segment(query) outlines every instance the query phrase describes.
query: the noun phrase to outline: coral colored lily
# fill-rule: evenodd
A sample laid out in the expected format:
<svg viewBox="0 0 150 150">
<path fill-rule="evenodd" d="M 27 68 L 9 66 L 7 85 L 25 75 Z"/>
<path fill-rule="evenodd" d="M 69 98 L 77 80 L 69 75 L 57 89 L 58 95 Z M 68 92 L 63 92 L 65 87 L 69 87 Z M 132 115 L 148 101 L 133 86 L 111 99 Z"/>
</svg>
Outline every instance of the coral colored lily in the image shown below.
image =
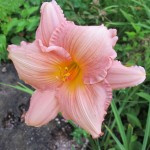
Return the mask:
<svg viewBox="0 0 150 150">
<path fill-rule="evenodd" d="M 29 109 L 25 116 L 25 121 L 27 125 L 38 127 L 48 123 L 51 120 L 57 116 L 58 112 L 62 112 L 64 118 L 73 120 L 74 122 L 87 131 L 95 138 L 99 137 L 101 134 L 101 126 L 112 98 L 112 90 L 117 89 L 135 86 L 141 83 L 145 80 L 145 72 L 144 68 L 136 66 L 128 67 L 122 65 L 119 61 L 115 60 L 117 54 L 113 48 L 118 40 L 116 29 L 108 29 L 104 26 L 78 26 L 71 22 L 66 21 L 62 11 L 54 0 L 51 2 L 43 3 L 41 10 L 41 19 L 40 24 L 36 33 L 36 40 L 32 43 L 22 42 L 20 46 L 12 45 L 8 46 L 9 57 L 13 62 L 21 79 L 35 88 L 36 90 L 32 96 Z"/>
</svg>

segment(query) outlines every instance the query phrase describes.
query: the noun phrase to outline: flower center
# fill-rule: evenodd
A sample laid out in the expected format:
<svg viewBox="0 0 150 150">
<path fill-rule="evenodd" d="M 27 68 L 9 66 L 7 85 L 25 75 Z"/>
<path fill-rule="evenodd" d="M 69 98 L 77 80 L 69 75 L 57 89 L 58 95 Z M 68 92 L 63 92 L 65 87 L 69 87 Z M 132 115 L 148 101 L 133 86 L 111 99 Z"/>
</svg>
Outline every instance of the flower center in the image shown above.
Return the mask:
<svg viewBox="0 0 150 150">
<path fill-rule="evenodd" d="M 69 80 L 73 80 L 77 78 L 80 72 L 80 69 L 77 63 L 73 62 L 71 62 L 68 66 L 60 67 L 59 68 L 59 76 L 57 76 L 55 77 L 63 81 L 64 82 Z"/>
</svg>

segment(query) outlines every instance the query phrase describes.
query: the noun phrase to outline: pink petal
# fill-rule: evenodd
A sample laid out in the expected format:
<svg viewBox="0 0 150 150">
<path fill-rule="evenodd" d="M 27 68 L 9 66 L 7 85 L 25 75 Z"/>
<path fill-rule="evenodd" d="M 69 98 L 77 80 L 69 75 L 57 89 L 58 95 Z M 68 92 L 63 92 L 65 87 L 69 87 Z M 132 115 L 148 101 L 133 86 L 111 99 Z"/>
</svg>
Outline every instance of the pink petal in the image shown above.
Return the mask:
<svg viewBox="0 0 150 150">
<path fill-rule="evenodd" d="M 38 89 L 55 88 L 59 83 L 58 79 L 56 74 L 59 73 L 59 65 L 63 62 L 68 61 L 70 58 L 69 54 L 64 49 L 57 46 L 50 48 L 52 47 L 48 47 L 47 53 L 43 52 L 42 52 L 40 44 L 39 46 L 39 41 L 35 41 L 32 43 L 28 43 L 28 44 L 24 42 L 21 43 L 21 46 L 11 45 L 10 44 L 8 48 L 9 52 L 9 57 L 13 62 L 19 75 L 20 79 L 24 80 L 25 82 Z"/>
<path fill-rule="evenodd" d="M 108 74 L 106 78 L 106 79 L 109 83 L 113 89 L 117 89 L 129 87 L 135 86 L 141 83 L 145 80 L 146 76 L 146 74 L 144 68 L 140 66 L 136 66 L 128 67 L 124 66 L 118 61 L 114 61 L 109 71 L 108 70 Z"/>
<path fill-rule="evenodd" d="M 84 72 L 84 83 L 87 84 L 94 84 L 99 82 L 103 80 L 105 79 L 103 78 L 105 78 L 107 74 L 107 70 L 109 69 L 112 64 L 112 59 L 108 57 L 104 57 L 106 58 L 101 58 L 101 60 L 97 62 L 95 60 L 95 64 L 93 61 L 93 63 L 89 63 L 89 65 L 86 65 L 83 70 Z"/>
<path fill-rule="evenodd" d="M 60 46 L 67 50 L 70 54 L 73 59 L 79 66 L 83 72 L 83 77 L 84 83 L 89 84 L 91 84 L 96 83 L 101 81 L 105 78 L 107 74 L 107 70 L 110 68 L 111 64 L 111 59 L 113 59 L 116 57 L 116 53 L 113 48 L 114 44 L 114 36 L 115 34 L 110 31 L 104 26 L 103 25 L 99 26 L 84 26 L 86 27 L 81 26 L 77 26 L 72 23 L 66 22 L 56 29 L 56 30 L 53 34 L 50 41 L 50 45 L 55 45 Z"/>
<path fill-rule="evenodd" d="M 106 82 L 102 82 L 100 83 L 89 85 L 84 85 L 84 84 L 76 88 L 72 89 L 69 84 L 66 84 L 62 86 L 59 90 L 57 95 L 60 106 L 60 110 L 62 111 L 63 116 L 67 119 L 72 120 L 77 124 L 88 132 L 95 138 L 100 137 L 98 136 L 102 135 L 101 128 L 102 123 L 106 114 L 106 111 L 110 103 L 112 97 L 112 93 L 111 89 L 107 83 Z"/>
<path fill-rule="evenodd" d="M 56 46 L 52 46 L 48 47 L 44 46 L 41 40 L 38 40 L 40 48 L 41 48 L 42 52 L 52 52 L 53 51 L 59 55 L 61 55 L 59 56 L 69 60 L 70 59 L 71 59 L 70 55 L 64 48 Z"/>
<path fill-rule="evenodd" d="M 55 0 L 52 0 L 52 2 L 44 2 L 42 6 L 41 7 L 41 17 L 40 24 L 37 30 L 36 35 L 36 39 L 41 39 L 44 45 L 47 46 L 48 46 L 51 35 L 57 26 L 58 27 L 61 23 L 62 22 L 66 20 L 64 17 L 63 12 L 59 6 L 56 2 Z"/>
<path fill-rule="evenodd" d="M 38 127 L 46 124 L 50 121 L 55 118 L 59 111 L 59 106 L 57 101 L 55 97 L 55 91 L 52 91 L 48 90 L 44 91 L 36 90 L 34 94 L 32 96 L 29 109 L 25 115 L 25 123 L 30 126 L 33 126 Z"/>
<path fill-rule="evenodd" d="M 115 46 L 118 39 L 117 34 L 117 30 L 115 29 L 109 29 L 110 35 L 111 33 L 112 41 L 112 46 Z"/>
</svg>

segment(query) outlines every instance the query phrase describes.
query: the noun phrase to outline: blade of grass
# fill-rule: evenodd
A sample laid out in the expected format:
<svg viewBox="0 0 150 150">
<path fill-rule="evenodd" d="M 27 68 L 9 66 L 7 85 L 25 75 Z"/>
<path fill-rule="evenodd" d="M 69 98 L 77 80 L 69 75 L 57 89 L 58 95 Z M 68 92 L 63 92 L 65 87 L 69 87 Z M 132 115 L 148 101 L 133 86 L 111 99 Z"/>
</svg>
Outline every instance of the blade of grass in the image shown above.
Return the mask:
<svg viewBox="0 0 150 150">
<path fill-rule="evenodd" d="M 104 8 L 105 11 L 110 11 L 108 10 L 114 9 L 120 7 L 117 5 L 112 5 Z"/>
<path fill-rule="evenodd" d="M 147 7 L 144 1 L 142 2 L 136 0 L 132 0 L 133 2 L 143 7 L 148 17 L 150 18 L 150 10 L 148 6 Z"/>
<path fill-rule="evenodd" d="M 126 18 L 128 22 L 132 23 L 133 21 L 133 16 L 130 14 L 129 14 L 123 10 L 121 8 L 120 10 L 123 15 L 125 19 Z"/>
<path fill-rule="evenodd" d="M 123 125 L 120 117 L 118 111 L 116 107 L 116 105 L 114 101 L 111 102 L 111 107 L 115 117 L 116 122 L 118 126 L 119 131 L 123 142 L 123 144 L 126 149 L 127 150 L 128 148 L 127 140 L 126 135 L 124 130 L 124 126 Z"/>
<path fill-rule="evenodd" d="M 99 141 L 100 140 L 96 139 L 96 143 L 97 143 L 98 150 L 101 150 Z"/>
<path fill-rule="evenodd" d="M 130 146 L 131 148 L 131 140 L 133 133 L 133 128 L 129 123 L 127 131 L 127 138 L 129 149 L 130 150 L 131 150 Z"/>
<path fill-rule="evenodd" d="M 150 130 L 150 104 L 149 102 L 149 107 L 147 119 L 145 132 L 144 137 L 142 148 L 142 150 L 146 150 L 147 142 L 148 142 L 148 138 Z"/>
<path fill-rule="evenodd" d="M 143 98 L 149 102 L 150 102 L 150 95 L 144 92 L 141 92 L 137 93 L 137 95 Z"/>
<path fill-rule="evenodd" d="M 108 25 L 120 26 L 131 25 L 130 23 L 126 22 L 104 22 Z"/>
<path fill-rule="evenodd" d="M 118 139 L 108 127 L 108 126 L 105 125 L 105 127 L 112 137 L 117 144 L 120 149 L 121 150 L 126 150 L 124 146 L 122 145 Z"/>
<path fill-rule="evenodd" d="M 97 149 L 97 148 L 94 140 L 90 137 L 89 136 L 90 149 L 98 150 Z"/>
<path fill-rule="evenodd" d="M 124 102 L 123 104 L 122 102 L 122 104 L 118 111 L 119 115 L 120 115 L 127 103 L 125 103 L 126 101 L 130 101 L 129 100 L 136 92 L 139 88 L 139 86 L 138 86 L 133 89 L 133 90 L 130 94 L 130 95 L 125 98 Z M 115 118 L 111 124 L 111 128 L 110 126 L 111 131 L 115 126 L 116 122 Z M 105 141 L 107 143 L 109 140 L 110 136 L 109 133 Z M 107 150 L 107 147 L 106 148 Z"/>
<path fill-rule="evenodd" d="M 24 88 L 33 92 L 35 91 L 30 88 L 19 82 L 17 82 L 17 84 Z"/>
<path fill-rule="evenodd" d="M 16 89 L 27 93 L 32 95 L 33 94 L 33 90 L 30 89 L 26 87 L 26 89 L 24 86 L 16 85 L 15 86 L 7 84 L 1 83 L 0 84 L 1 85 L 2 85 Z M 20 84 L 21 84 L 21 83 L 20 82 Z"/>
<path fill-rule="evenodd" d="M 91 150 L 101 150 L 100 145 L 98 139 L 94 139 L 91 137 L 87 138 L 89 139 L 90 147 Z"/>
</svg>

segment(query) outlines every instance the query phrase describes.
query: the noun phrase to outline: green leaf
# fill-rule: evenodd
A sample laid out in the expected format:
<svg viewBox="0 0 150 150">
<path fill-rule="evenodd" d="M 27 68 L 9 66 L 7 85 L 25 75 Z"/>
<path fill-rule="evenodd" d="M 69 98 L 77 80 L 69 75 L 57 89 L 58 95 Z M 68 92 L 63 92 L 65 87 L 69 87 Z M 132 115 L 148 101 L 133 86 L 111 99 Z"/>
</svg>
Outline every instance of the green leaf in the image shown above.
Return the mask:
<svg viewBox="0 0 150 150">
<path fill-rule="evenodd" d="M 133 17 L 131 14 L 129 14 L 123 10 L 121 8 L 120 10 L 123 15 L 127 20 L 127 21 L 131 23 L 134 22 Z"/>
<path fill-rule="evenodd" d="M 115 119 L 117 123 L 120 134 L 123 141 L 124 146 L 127 150 L 128 145 L 127 144 L 127 140 L 125 132 L 124 127 L 121 120 L 119 113 L 116 107 L 116 105 L 114 101 L 111 102 L 111 107 L 115 117 Z"/>
<path fill-rule="evenodd" d="M 136 135 L 132 135 L 131 139 L 131 143 L 132 142 L 138 141 L 137 140 L 138 137 Z"/>
<path fill-rule="evenodd" d="M 6 36 L 2 34 L 0 34 L 0 49 L 6 49 Z"/>
<path fill-rule="evenodd" d="M 141 27 L 137 24 L 133 23 L 131 23 L 136 32 L 139 33 L 141 31 Z"/>
<path fill-rule="evenodd" d="M 6 16 L 7 18 L 11 13 L 15 13 L 15 12 L 19 11 L 19 7 L 24 3 L 24 0 L 0 0 L 0 19 L 4 21 L 6 20 Z"/>
<path fill-rule="evenodd" d="M 122 145 L 118 139 L 108 127 L 108 126 L 105 125 L 105 127 L 112 137 L 117 144 L 120 149 L 121 150 L 126 150 L 124 146 Z"/>
<path fill-rule="evenodd" d="M 6 45 L 6 36 L 2 34 L 0 34 L 0 64 L 3 59 L 4 62 L 7 58 L 7 54 Z"/>
<path fill-rule="evenodd" d="M 28 6 L 28 8 L 23 10 L 21 14 L 22 17 L 25 18 L 29 17 L 30 16 L 38 11 L 39 7 L 34 7 Z"/>
<path fill-rule="evenodd" d="M 28 19 L 28 24 L 26 28 L 27 28 L 27 31 L 33 31 L 37 28 L 39 21 L 39 17 L 35 17 L 37 16 L 33 17 L 32 17 Z"/>
<path fill-rule="evenodd" d="M 148 143 L 148 137 L 150 137 L 150 102 L 149 104 L 149 108 L 147 118 L 146 127 L 144 137 L 142 148 L 142 150 L 145 150 Z"/>
<path fill-rule="evenodd" d="M 149 102 L 150 102 L 150 94 L 148 94 L 144 92 L 140 92 L 135 94 L 137 94 L 137 95 L 143 98 Z"/>
<path fill-rule="evenodd" d="M 135 0 L 131 0 L 134 2 L 143 7 L 149 19 L 150 17 L 150 9 L 147 5 L 146 7 L 146 4 L 144 4 L 144 1 L 142 2 Z"/>
<path fill-rule="evenodd" d="M 139 126 L 137 127 L 142 128 L 140 120 L 136 117 L 138 116 L 134 116 L 136 115 L 130 113 L 126 113 L 128 120 L 133 126 Z"/>
<path fill-rule="evenodd" d="M 134 32 L 125 32 L 128 36 L 129 39 L 134 39 L 135 38 L 137 34 Z"/>
<path fill-rule="evenodd" d="M 136 141 L 132 143 L 131 144 L 131 150 L 141 150 L 142 146 L 142 144 L 140 142 Z M 145 148 L 144 150 L 146 150 Z"/>
<path fill-rule="evenodd" d="M 9 84 L 1 83 L 0 84 L 1 85 L 7 86 L 21 91 L 22 91 L 31 95 L 32 95 L 34 91 L 24 85 L 20 83 L 17 83 L 20 85 L 16 85 L 14 86 Z"/>
<path fill-rule="evenodd" d="M 23 20 L 19 20 L 17 25 L 16 28 L 16 33 L 20 32 L 24 30 L 26 25 L 27 25 L 27 21 L 22 19 Z"/>
<path fill-rule="evenodd" d="M 14 19 L 10 19 L 10 21 L 6 24 L 2 24 L 2 31 L 5 32 L 3 33 L 7 35 L 10 31 L 13 31 L 14 33 L 14 27 L 16 27 L 17 26 L 19 22 L 17 18 L 12 18 Z"/>
<path fill-rule="evenodd" d="M 133 128 L 129 123 L 127 133 L 127 139 L 129 148 L 130 148 L 131 140 L 133 132 Z"/>
</svg>

